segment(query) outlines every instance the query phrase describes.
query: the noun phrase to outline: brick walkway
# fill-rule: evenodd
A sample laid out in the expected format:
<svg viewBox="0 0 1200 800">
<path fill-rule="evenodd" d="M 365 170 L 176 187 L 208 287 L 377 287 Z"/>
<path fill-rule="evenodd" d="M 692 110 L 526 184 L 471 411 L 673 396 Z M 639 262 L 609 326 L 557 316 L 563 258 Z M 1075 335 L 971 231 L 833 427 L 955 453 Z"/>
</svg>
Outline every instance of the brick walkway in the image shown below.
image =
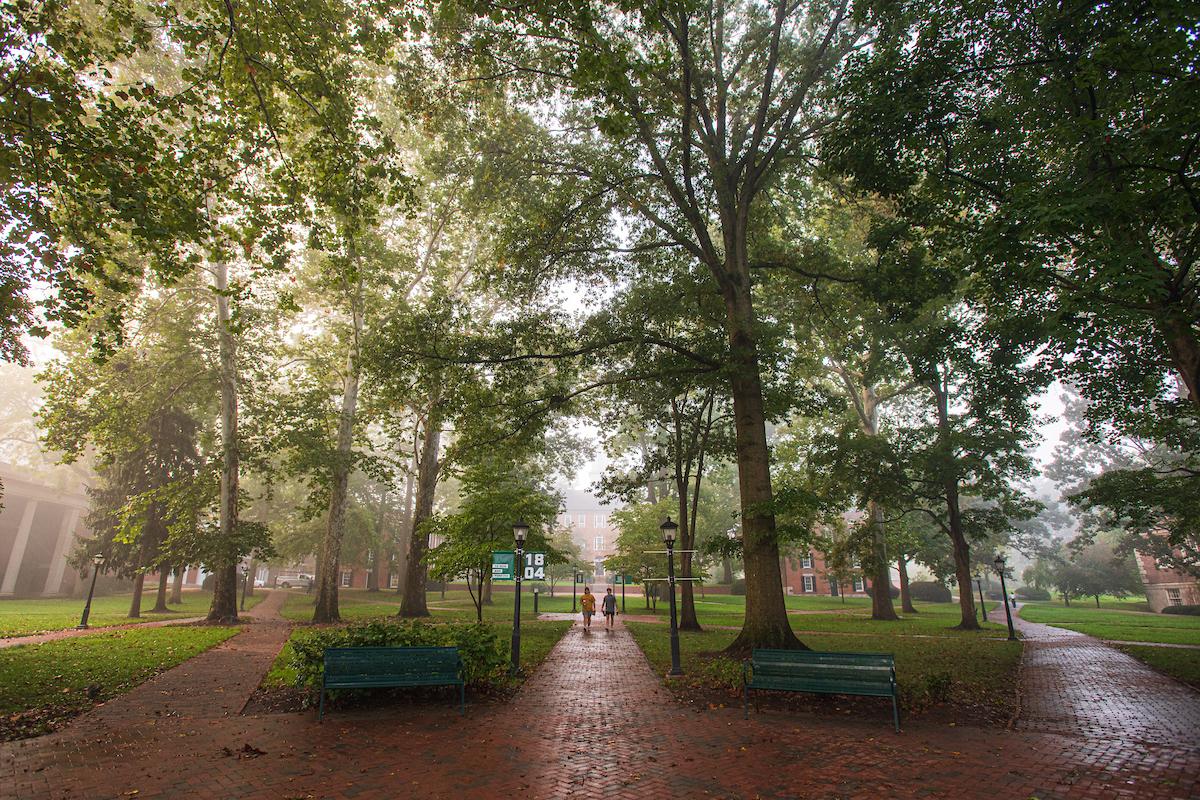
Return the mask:
<svg viewBox="0 0 1200 800">
<path fill-rule="evenodd" d="M 900 736 L 891 732 L 886 704 L 875 714 L 841 720 L 787 712 L 763 712 L 743 722 L 740 708 L 692 709 L 675 702 L 649 668 L 627 632 L 573 627 L 514 699 L 502 705 L 469 706 L 466 718 L 457 716 L 450 697 L 412 704 L 386 703 L 360 711 L 336 710 L 319 726 L 312 713 L 253 716 L 233 715 L 250 682 L 236 678 L 270 662 L 267 653 L 285 627 L 263 623 L 189 663 L 190 678 L 214 690 L 241 687 L 210 708 L 208 695 L 190 694 L 188 702 L 161 701 L 155 694 L 177 684 L 168 672 L 157 689 L 149 684 L 56 735 L 0 746 L 0 798 L 275 798 L 490 798 L 643 797 L 666 798 L 988 798 L 992 800 L 1138 798 L 1184 799 L 1200 794 L 1200 762 L 1195 729 L 1174 745 L 1119 740 L 1106 728 L 1093 738 L 1057 731 L 1009 731 L 911 723 Z M 246 662 L 215 657 L 224 649 L 247 646 L 257 634 Z"/>
<path fill-rule="evenodd" d="M 1182 744 L 1200 745 L 1200 692 L 1159 673 L 1134 658 L 1088 635 L 1026 620 L 1014 615 L 1014 624 L 1025 640 L 1021 669 L 1021 712 L 1017 722 L 1018 729 L 1052 732 L 1088 738 L 1170 746 Z M 1006 616 L 1002 604 L 990 613 L 989 620 L 1003 624 Z"/>
<path fill-rule="evenodd" d="M 204 619 L 203 617 L 192 617 L 188 618 L 175 618 L 148 622 L 96 627 L 90 627 L 86 629 L 71 628 L 39 634 L 12 637 L 0 638 L 0 649 L 25 645 L 40 644 L 65 639 L 98 634 L 133 628 L 154 628 L 195 623 Z"/>
</svg>

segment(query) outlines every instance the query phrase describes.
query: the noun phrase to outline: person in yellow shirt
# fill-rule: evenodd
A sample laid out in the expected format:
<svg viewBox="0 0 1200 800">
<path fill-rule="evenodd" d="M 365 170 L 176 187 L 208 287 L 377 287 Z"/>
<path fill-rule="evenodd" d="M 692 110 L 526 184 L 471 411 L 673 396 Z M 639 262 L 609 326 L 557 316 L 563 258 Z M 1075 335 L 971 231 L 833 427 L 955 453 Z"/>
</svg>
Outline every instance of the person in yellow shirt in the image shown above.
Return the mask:
<svg viewBox="0 0 1200 800">
<path fill-rule="evenodd" d="M 582 612 L 584 621 L 585 629 L 590 629 L 591 620 L 596 610 L 596 599 L 590 592 L 590 588 L 585 585 L 581 599 Z"/>
</svg>

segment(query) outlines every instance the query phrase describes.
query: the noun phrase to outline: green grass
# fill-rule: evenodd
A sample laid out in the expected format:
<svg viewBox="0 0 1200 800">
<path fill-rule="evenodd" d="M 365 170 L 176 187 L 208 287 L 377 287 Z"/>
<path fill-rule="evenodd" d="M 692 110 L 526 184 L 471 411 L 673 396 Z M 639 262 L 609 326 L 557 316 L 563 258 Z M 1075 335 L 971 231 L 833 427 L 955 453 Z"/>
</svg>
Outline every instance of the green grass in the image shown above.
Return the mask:
<svg viewBox="0 0 1200 800">
<path fill-rule="evenodd" d="M 1021 643 L 987 638 L 916 639 L 883 635 L 859 636 L 822 634 L 804 636 L 803 641 L 814 650 L 894 653 L 902 706 L 910 711 L 943 702 L 971 708 L 990 718 L 1004 720 L 1013 702 L 1016 672 L 1021 654 Z M 700 633 L 682 632 L 680 636 L 682 666 L 687 677 L 681 684 L 684 689 L 714 689 L 727 693 L 733 703 L 740 694 L 742 671 L 741 661 L 717 655 L 737 635 L 734 631 L 714 630 Z M 663 626 L 633 622 L 628 627 L 655 670 L 664 675 L 670 664 L 669 638 Z"/>
<path fill-rule="evenodd" d="M 1180 681 L 1200 690 L 1200 650 L 1192 650 L 1149 646 L 1119 645 L 1119 649 L 1160 671 Z"/>
<path fill-rule="evenodd" d="M 1109 607 L 1097 609 L 1094 605 L 1074 605 L 1070 607 L 1047 603 L 1028 603 L 1018 609 L 1024 619 L 1077 631 L 1099 638 L 1120 641 L 1153 642 L 1180 644 L 1200 644 L 1200 617 L 1157 614 Z"/>
<path fill-rule="evenodd" d="M 71 598 L 35 599 L 0 599 L 0 638 L 29 635 L 76 627 L 79 623 L 84 604 L 84 600 Z M 208 611 L 211 601 L 211 592 L 184 591 L 182 604 L 171 605 L 171 613 L 152 614 L 145 611 L 154 605 L 154 593 L 147 589 L 142 598 L 142 617 L 132 621 L 127 616 L 133 593 L 128 593 L 94 598 L 89 618 L 89 626 L 94 627 L 152 622 L 170 619 L 204 616 Z M 247 599 L 247 609 L 252 607 L 265 596 L 261 592 Z"/>
<path fill-rule="evenodd" d="M 18 646 L 0 650 L 0 713 L 14 716 L 6 721 L 4 734 L 13 734 L 12 724 L 17 729 L 16 736 L 41 733 L 53 726 L 53 721 L 70 717 L 141 683 L 153 675 L 176 665 L 227 639 L 238 631 L 237 627 L 180 626 L 149 629 L 134 628 L 40 644 Z M 24 725 L 19 718 L 23 715 L 30 717 Z"/>
</svg>

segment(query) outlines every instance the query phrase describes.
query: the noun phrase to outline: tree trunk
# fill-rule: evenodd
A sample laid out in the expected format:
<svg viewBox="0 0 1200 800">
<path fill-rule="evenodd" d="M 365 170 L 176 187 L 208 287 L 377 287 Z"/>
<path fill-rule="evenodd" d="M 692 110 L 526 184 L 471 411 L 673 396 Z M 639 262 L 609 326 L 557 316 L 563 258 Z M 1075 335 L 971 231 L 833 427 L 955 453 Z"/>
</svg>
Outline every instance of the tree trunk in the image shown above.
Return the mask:
<svg viewBox="0 0 1200 800">
<path fill-rule="evenodd" d="M 688 476 L 677 472 L 676 484 L 679 501 L 679 516 L 680 568 L 679 577 L 689 579 L 692 575 L 692 550 L 694 546 L 694 520 L 689 508 Z M 681 580 L 681 602 L 678 626 L 680 630 L 698 631 L 702 630 L 697 617 L 691 580 Z M 679 424 L 678 415 L 675 424 Z"/>
<path fill-rule="evenodd" d="M 359 345 L 363 322 L 358 296 L 352 299 L 352 333 L 346 361 L 346 373 L 337 436 L 336 450 L 332 472 L 332 483 L 326 533 L 322 543 L 317 570 L 320 578 L 313 618 L 313 623 L 330 623 L 340 621 L 340 613 L 338 604 L 340 552 L 344 535 L 346 510 L 348 501 L 348 483 L 353 467 L 353 444 L 360 376 Z M 361 283 L 356 290 L 361 292 Z"/>
<path fill-rule="evenodd" d="M 156 595 L 156 601 L 151 613 L 166 613 L 170 611 L 167 602 L 168 576 L 168 569 L 164 567 L 159 571 L 159 578 Z"/>
<path fill-rule="evenodd" d="M 244 591 L 246 597 L 253 597 L 255 593 L 255 577 L 257 569 L 257 562 L 253 559 L 249 559 L 247 566 L 247 578 Z"/>
<path fill-rule="evenodd" d="M 403 517 L 396 543 L 396 555 L 395 568 L 398 578 L 396 589 L 397 595 L 403 595 L 407 580 L 408 555 L 412 537 L 414 479 L 414 475 L 417 469 L 417 460 L 415 452 L 405 479 L 405 491 Z"/>
<path fill-rule="evenodd" d="M 1100 606 L 1100 595 L 1094 595 L 1095 599 L 1096 606 L 1099 610 Z"/>
<path fill-rule="evenodd" d="M 1179 377 L 1187 391 L 1194 406 L 1200 411 L 1200 341 L 1190 322 L 1185 318 L 1172 317 L 1159 323 L 1159 327 L 1165 337 L 1171 357 Z"/>
<path fill-rule="evenodd" d="M 187 569 L 186 565 L 180 565 L 175 568 L 174 578 L 171 590 L 170 598 L 168 602 L 173 605 L 177 605 L 182 603 L 182 587 L 185 574 Z"/>
<path fill-rule="evenodd" d="M 889 621 L 898 619 L 890 594 L 890 572 L 886 549 L 883 512 L 877 501 L 871 500 L 868 503 L 868 511 L 872 533 L 872 545 L 871 560 L 873 589 L 872 594 L 872 619 Z"/>
<path fill-rule="evenodd" d="M 969 545 L 964 534 L 961 516 L 957 470 L 943 479 L 943 491 L 948 513 L 948 533 L 951 540 L 959 591 L 960 611 L 960 623 L 957 628 L 973 630 L 980 629 L 971 589 L 971 571 Z M 934 397 L 937 411 L 940 444 L 949 460 L 951 434 L 948 409 L 948 389 L 942 383 L 940 376 L 929 385 Z"/>
<path fill-rule="evenodd" d="M 486 573 L 482 579 L 481 594 L 481 602 L 485 605 L 494 605 L 492 593 L 492 579 L 490 573 Z M 523 565 L 517 565 L 517 569 L 521 569 Z"/>
<path fill-rule="evenodd" d="M 732 567 L 732 560 L 728 557 L 722 557 L 722 576 L 721 583 L 727 585 L 731 584 L 733 582 Z"/>
<path fill-rule="evenodd" d="M 913 614 L 918 613 L 912 603 L 909 585 L 909 577 L 907 571 L 907 560 L 904 554 L 899 554 L 897 565 L 899 575 L 900 589 L 900 595 L 903 613 Z"/>
<path fill-rule="evenodd" d="M 133 586 L 133 593 L 130 608 L 128 614 L 128 618 L 133 619 L 137 619 L 141 617 L 141 601 L 145 577 L 143 573 L 139 571 L 134 579 Z"/>
<path fill-rule="evenodd" d="M 227 265 L 223 261 L 214 263 L 219 357 L 221 437 L 221 452 L 222 464 L 219 493 L 219 535 L 223 542 L 234 542 L 238 521 L 238 480 L 239 476 L 238 421 L 236 344 L 232 330 Z M 209 623 L 226 624 L 236 623 L 238 618 L 236 556 L 231 554 L 229 562 L 213 566 L 213 598 L 207 618 Z"/>
<path fill-rule="evenodd" d="M 726 650 L 731 653 L 744 653 L 754 648 L 806 649 L 792 631 L 787 614 L 779 563 L 779 549 L 776 533 L 762 385 L 754 331 L 754 318 L 748 268 L 732 271 L 723 289 L 730 346 L 729 362 L 742 519 L 743 550 L 746 590 L 745 618 L 742 630 Z M 739 247 L 744 258 L 744 242 Z"/>
<path fill-rule="evenodd" d="M 435 386 L 427 409 L 418 468 L 418 474 L 415 503 L 407 562 L 407 575 L 399 615 L 406 618 L 429 617 L 426 598 L 427 566 L 424 561 L 428 546 L 428 534 L 421 530 L 422 523 L 432 516 L 439 468 L 439 456 L 442 416 L 440 392 Z"/>
</svg>

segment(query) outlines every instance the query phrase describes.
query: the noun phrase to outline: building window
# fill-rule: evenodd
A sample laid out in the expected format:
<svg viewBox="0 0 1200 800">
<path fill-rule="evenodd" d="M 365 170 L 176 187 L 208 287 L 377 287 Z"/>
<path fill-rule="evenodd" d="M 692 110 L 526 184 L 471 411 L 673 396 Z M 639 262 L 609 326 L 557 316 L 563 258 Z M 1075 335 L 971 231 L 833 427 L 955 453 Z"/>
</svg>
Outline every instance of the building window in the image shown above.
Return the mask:
<svg viewBox="0 0 1200 800">
<path fill-rule="evenodd" d="M 582 526 L 586 526 L 587 519 L 587 515 L 584 513 L 580 513 L 576 515 L 578 524 Z"/>
<path fill-rule="evenodd" d="M 341 575 L 341 586 L 347 588 L 351 586 L 352 578 L 352 571 L 347 569 L 348 570 L 342 570 Z"/>
<path fill-rule="evenodd" d="M 1177 588 L 1168 588 L 1166 591 L 1169 603 L 1173 606 L 1178 606 L 1182 605 L 1181 591 Z"/>
<path fill-rule="evenodd" d="M 604 573 L 604 567 L 602 559 L 597 559 L 594 563 L 594 569 L 593 574 L 599 577 L 603 577 Z"/>
<path fill-rule="evenodd" d="M 398 587 L 399 581 L 399 573 L 395 572 L 389 572 L 388 587 L 394 589 Z"/>
<path fill-rule="evenodd" d="M 815 591 L 815 577 L 811 575 L 803 575 L 803 592 L 807 593 L 811 593 Z"/>
<path fill-rule="evenodd" d="M 813 558 L 811 552 L 801 558 L 801 567 L 805 569 L 813 569 Z"/>
<path fill-rule="evenodd" d="M 604 537 L 601 535 L 597 535 L 594 539 L 594 551 L 601 551 L 604 547 Z"/>
<path fill-rule="evenodd" d="M 860 577 L 853 580 L 853 591 L 860 593 L 865 591 L 865 583 L 863 578 Z"/>
</svg>

